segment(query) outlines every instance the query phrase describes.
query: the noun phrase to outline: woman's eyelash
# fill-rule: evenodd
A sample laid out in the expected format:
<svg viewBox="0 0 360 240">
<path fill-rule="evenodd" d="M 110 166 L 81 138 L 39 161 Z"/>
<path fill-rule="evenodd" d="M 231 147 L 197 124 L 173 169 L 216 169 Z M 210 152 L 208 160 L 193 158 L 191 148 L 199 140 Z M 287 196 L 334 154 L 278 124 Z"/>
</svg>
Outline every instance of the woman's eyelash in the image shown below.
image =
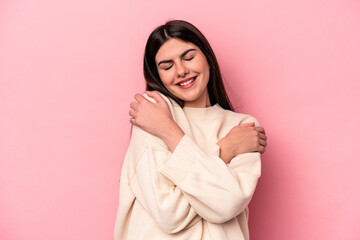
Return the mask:
<svg viewBox="0 0 360 240">
<path fill-rule="evenodd" d="M 170 66 L 164 69 L 165 70 L 169 70 L 172 66 L 171 64 Z"/>
<path fill-rule="evenodd" d="M 186 58 L 184 58 L 185 61 L 189 61 L 193 59 L 194 57 L 193 55 L 192 57 Z M 164 68 L 164 70 L 169 70 L 173 65 L 168 66 L 170 67 Z"/>
</svg>

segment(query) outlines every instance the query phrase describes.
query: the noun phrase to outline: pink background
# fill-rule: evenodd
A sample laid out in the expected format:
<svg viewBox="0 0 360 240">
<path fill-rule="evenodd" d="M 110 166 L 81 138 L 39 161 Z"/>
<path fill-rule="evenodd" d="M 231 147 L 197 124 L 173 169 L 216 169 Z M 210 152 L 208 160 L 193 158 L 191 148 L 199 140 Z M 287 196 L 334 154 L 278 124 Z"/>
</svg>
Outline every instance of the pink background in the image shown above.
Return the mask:
<svg viewBox="0 0 360 240">
<path fill-rule="evenodd" d="M 169 19 L 184 19 L 190 21 L 202 31 L 211 43 L 217 56 L 237 111 L 248 113 L 256 117 L 267 131 L 269 147 L 263 158 L 263 174 L 250 207 L 250 228 L 252 240 L 303 240 L 307 239 L 326 240 L 360 239 L 360 187 L 359 139 L 360 67 L 360 2 L 355 0 L 249 1 L 128 1 L 112 0 L 92 1 L 2 0 L 0 6 L 0 240 L 61 240 L 93 240 L 112 239 L 118 199 L 118 187 L 121 164 L 128 146 L 130 125 L 128 115 L 129 105 L 135 93 L 144 91 L 144 81 L 142 75 L 142 57 L 146 39 L 153 28 Z"/>
</svg>

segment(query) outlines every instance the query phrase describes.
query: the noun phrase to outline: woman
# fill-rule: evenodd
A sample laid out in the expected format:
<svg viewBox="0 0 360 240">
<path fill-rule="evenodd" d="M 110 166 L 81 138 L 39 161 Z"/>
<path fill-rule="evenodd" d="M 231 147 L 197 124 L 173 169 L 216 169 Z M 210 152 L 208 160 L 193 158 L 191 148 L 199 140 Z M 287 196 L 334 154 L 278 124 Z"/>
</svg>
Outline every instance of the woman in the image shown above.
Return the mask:
<svg viewBox="0 0 360 240">
<path fill-rule="evenodd" d="M 248 216 L 248 205 L 254 192 L 260 173 L 260 153 L 265 152 L 266 138 L 264 130 L 252 116 L 233 112 L 231 105 L 224 88 L 217 60 L 208 42 L 198 29 L 189 23 L 177 20 L 168 22 L 154 30 L 151 34 L 146 45 L 144 60 L 144 74 L 147 84 L 146 94 L 135 94 L 136 101 L 130 104 L 130 120 L 133 126 L 130 144 L 123 164 L 120 185 L 120 199 L 115 228 L 115 240 L 141 239 L 170 239 L 185 240 L 213 239 L 220 240 L 249 239 L 247 222 Z"/>
</svg>

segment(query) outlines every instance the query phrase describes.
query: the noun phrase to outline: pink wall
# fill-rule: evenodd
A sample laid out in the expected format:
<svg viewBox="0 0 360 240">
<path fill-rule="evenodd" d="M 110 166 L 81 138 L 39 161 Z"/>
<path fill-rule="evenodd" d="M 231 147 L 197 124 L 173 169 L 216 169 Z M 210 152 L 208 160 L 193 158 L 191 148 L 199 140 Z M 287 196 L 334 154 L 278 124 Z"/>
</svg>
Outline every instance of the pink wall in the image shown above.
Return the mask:
<svg viewBox="0 0 360 240">
<path fill-rule="evenodd" d="M 118 198 L 118 187 L 121 163 L 127 148 L 130 128 L 128 110 L 134 94 L 144 90 L 141 61 L 146 38 L 153 28 L 169 19 L 186 19 L 200 28 L 212 44 L 233 97 L 239 111 L 255 115 L 266 129 L 269 140 L 269 148 L 263 156 L 263 174 L 250 208 L 250 228 L 252 240 L 294 240 L 315 239 L 319 240 L 360 239 L 360 214 L 359 201 L 360 165 L 358 156 L 360 127 L 359 98 L 360 82 L 360 1 L 342 0 L 325 1 L 315 0 L 291 1 L 224 1 L 220 2 L 198 1 L 123 1 L 116 0 L 88 1 L 2 0 L 0 6 L 0 240 L 57 240 L 112 239 L 113 228 Z"/>
</svg>

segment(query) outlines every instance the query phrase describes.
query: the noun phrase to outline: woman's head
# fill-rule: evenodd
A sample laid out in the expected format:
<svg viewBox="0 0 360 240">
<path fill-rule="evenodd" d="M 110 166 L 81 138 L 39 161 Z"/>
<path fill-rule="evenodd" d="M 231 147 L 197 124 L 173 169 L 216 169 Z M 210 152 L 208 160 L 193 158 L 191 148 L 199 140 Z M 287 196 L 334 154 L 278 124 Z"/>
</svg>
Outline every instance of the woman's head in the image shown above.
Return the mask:
<svg viewBox="0 0 360 240">
<path fill-rule="evenodd" d="M 216 58 L 210 45 L 206 39 L 198 29 L 190 23 L 179 20 L 170 21 L 165 24 L 158 27 L 151 33 L 147 42 L 144 57 L 144 74 L 147 84 L 146 90 L 156 90 L 173 99 L 181 106 L 191 98 L 200 93 L 198 92 L 191 95 L 187 95 L 191 90 L 193 85 L 201 89 L 200 83 L 205 84 L 206 94 L 208 94 L 211 105 L 217 103 L 225 109 L 233 109 L 225 91 L 219 67 Z M 181 85 L 188 84 L 187 86 L 179 86 L 180 81 Z M 190 82 L 195 79 L 193 83 Z"/>
</svg>

